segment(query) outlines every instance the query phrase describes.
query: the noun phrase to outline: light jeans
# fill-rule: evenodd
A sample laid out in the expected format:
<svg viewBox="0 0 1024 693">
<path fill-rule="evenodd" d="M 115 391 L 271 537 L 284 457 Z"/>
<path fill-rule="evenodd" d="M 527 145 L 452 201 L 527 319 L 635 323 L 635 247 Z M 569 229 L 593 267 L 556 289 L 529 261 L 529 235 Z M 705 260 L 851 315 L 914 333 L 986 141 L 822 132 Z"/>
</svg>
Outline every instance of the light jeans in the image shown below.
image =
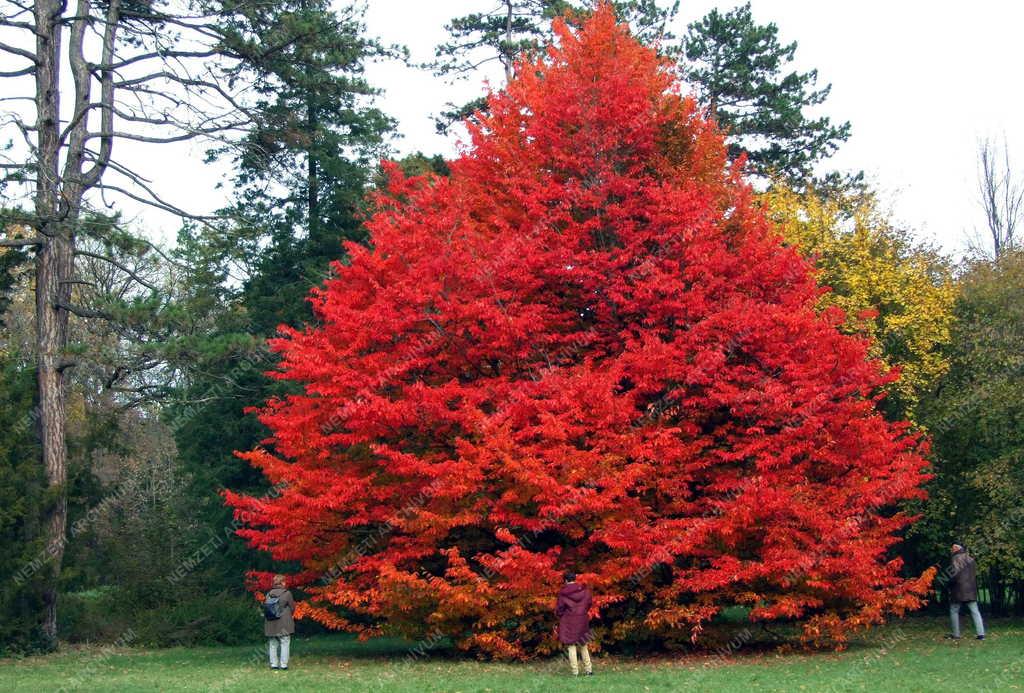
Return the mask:
<svg viewBox="0 0 1024 693">
<path fill-rule="evenodd" d="M 270 664 L 271 668 L 287 668 L 289 659 L 290 649 L 290 635 L 282 635 L 268 637 L 268 649 Z"/>
<path fill-rule="evenodd" d="M 981 615 L 976 601 L 964 602 L 967 606 L 971 614 L 976 635 L 981 636 L 985 635 L 984 627 Z M 961 637 L 959 616 L 960 612 L 961 602 L 950 601 L 950 616 L 952 627 L 952 635 L 955 637 Z"/>
<path fill-rule="evenodd" d="M 577 647 L 580 647 L 585 673 L 592 673 L 592 664 L 589 651 L 586 644 L 580 645 L 568 645 L 568 655 L 572 672 L 575 676 L 579 674 L 579 668 L 577 658 Z"/>
</svg>

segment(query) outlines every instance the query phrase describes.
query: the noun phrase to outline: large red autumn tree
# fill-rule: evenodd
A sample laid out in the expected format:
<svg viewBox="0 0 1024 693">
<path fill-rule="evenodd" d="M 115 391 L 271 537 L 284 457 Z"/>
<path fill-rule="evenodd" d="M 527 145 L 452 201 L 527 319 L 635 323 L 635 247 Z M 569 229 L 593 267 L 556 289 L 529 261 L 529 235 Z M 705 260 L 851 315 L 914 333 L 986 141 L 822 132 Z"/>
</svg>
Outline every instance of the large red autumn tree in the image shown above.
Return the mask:
<svg viewBox="0 0 1024 693">
<path fill-rule="evenodd" d="M 842 639 L 848 631 L 918 605 L 931 575 L 906 580 L 889 552 L 909 519 L 896 510 L 902 500 L 919 497 L 925 475 L 921 441 L 877 412 L 877 400 L 894 376 L 869 359 L 865 341 L 839 333 L 840 313 L 814 311 L 819 290 L 808 264 L 783 244 L 726 158 L 721 136 L 678 91 L 669 66 L 629 35 L 606 6 L 575 30 L 558 23 L 559 44 L 490 99 L 489 113 L 470 126 L 471 142 L 446 177 L 403 177 L 395 166 L 368 222 L 372 247 L 348 244 L 349 260 L 311 298 L 319 322 L 271 342 L 282 358 L 276 377 L 303 385 L 303 393 L 270 401 L 258 414 L 273 435 L 257 450 L 241 454 L 281 490 L 271 499 L 227 494 L 252 545 L 302 567 L 289 581 L 306 595 L 298 613 L 333 628 L 416 637 L 449 636 L 462 648 L 501 657 L 523 657 L 551 650 L 554 597 L 565 569 L 577 571 L 594 590 L 599 642 L 638 638 L 697 638 L 703 626 L 727 605 L 747 605 L 752 621 L 801 620 L 807 640 Z"/>
</svg>

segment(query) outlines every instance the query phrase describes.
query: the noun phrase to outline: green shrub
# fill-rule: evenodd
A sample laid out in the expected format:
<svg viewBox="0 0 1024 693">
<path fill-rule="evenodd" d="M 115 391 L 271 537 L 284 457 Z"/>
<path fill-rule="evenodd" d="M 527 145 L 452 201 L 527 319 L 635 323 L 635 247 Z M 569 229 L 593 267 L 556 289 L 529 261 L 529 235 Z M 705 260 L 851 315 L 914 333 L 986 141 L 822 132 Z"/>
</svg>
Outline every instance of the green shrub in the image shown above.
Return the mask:
<svg viewBox="0 0 1024 693">
<path fill-rule="evenodd" d="M 113 642 L 129 631 L 133 634 L 132 643 L 141 646 L 212 645 L 217 644 L 232 645 L 256 642 L 263 637 L 263 620 L 257 605 L 251 597 L 226 593 L 204 594 L 200 591 L 180 589 L 166 593 L 167 600 L 158 603 L 136 604 L 125 590 L 109 587 L 65 595 L 58 612 L 61 618 L 60 629 L 63 638 L 70 642 Z"/>
<path fill-rule="evenodd" d="M 263 638 L 263 619 L 257 604 L 251 597 L 234 595 L 227 593 L 208 595 L 179 591 L 168 596 L 180 598 L 161 607 L 140 610 L 135 613 L 137 624 L 135 628 L 141 644 L 157 646 L 215 644 L 233 645 L 255 642 Z"/>
<path fill-rule="evenodd" d="M 52 646 L 42 629 L 45 608 L 43 598 L 43 577 L 47 568 L 43 521 L 47 503 L 52 501 L 45 491 L 45 480 L 35 437 L 35 372 L 15 355 L 0 353 L 0 535 L 3 539 L 0 554 L 0 657 L 49 650 Z"/>
</svg>

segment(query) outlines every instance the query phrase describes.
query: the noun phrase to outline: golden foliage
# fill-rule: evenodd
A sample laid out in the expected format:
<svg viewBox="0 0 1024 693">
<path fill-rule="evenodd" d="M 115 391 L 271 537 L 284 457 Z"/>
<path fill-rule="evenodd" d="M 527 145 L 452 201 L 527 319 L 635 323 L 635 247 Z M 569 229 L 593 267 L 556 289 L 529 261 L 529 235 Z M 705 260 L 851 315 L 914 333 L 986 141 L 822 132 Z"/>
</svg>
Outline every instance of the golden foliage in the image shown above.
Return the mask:
<svg viewBox="0 0 1024 693">
<path fill-rule="evenodd" d="M 949 342 L 957 289 L 948 263 L 934 249 L 914 243 L 909 233 L 895 225 L 872 192 L 851 189 L 823 194 L 813 190 L 800 193 L 778 183 L 761 195 L 762 205 L 787 242 L 795 245 L 818 266 L 820 284 L 832 289 L 821 298 L 821 307 L 837 306 L 846 313 L 846 330 L 867 335 L 872 341 L 872 353 L 888 365 L 898 368 L 902 376 L 892 387 L 890 395 L 898 414 L 914 420 L 922 393 L 950 367 L 941 347 Z"/>
</svg>

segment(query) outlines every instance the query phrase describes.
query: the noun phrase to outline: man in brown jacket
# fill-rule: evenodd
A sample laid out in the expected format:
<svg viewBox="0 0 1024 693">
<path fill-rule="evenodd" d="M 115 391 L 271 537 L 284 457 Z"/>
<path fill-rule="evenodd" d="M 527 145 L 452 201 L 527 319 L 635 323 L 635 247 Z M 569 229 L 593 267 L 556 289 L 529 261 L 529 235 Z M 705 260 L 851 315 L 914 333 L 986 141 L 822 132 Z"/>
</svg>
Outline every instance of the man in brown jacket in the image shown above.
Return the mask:
<svg viewBox="0 0 1024 693">
<path fill-rule="evenodd" d="M 977 602 L 976 563 L 962 544 L 954 543 L 951 548 L 952 557 L 949 571 L 950 581 L 949 585 L 950 607 L 950 615 L 952 627 L 950 638 L 957 639 L 961 638 L 959 617 L 961 604 L 966 603 L 971 614 L 976 634 L 977 640 L 984 640 L 985 636 L 984 626 Z"/>
<path fill-rule="evenodd" d="M 265 635 L 268 639 L 268 651 L 271 670 L 287 670 L 290 651 L 290 638 L 294 631 L 294 624 L 293 613 L 295 605 L 294 599 L 290 591 L 285 588 L 285 579 L 283 575 L 274 575 L 272 589 L 266 593 L 264 603 Z"/>
</svg>

